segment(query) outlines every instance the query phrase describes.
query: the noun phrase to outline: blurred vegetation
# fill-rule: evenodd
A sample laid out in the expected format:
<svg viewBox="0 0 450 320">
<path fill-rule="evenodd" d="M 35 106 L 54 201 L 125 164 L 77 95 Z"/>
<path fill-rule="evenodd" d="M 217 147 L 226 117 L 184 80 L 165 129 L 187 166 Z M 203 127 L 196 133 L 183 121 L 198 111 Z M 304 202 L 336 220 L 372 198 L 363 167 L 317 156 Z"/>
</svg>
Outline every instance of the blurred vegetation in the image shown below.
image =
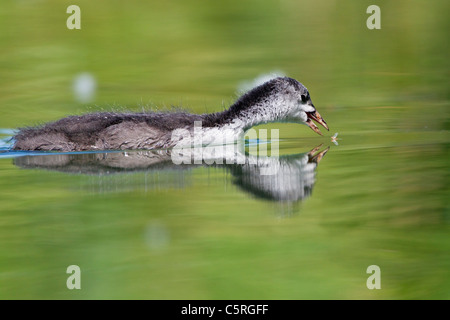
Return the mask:
<svg viewBox="0 0 450 320">
<path fill-rule="evenodd" d="M 184 185 L 150 183 L 142 172 L 109 178 L 35 170 L 20 170 L 7 158 L 0 158 L 0 299 L 23 298 L 66 299 L 89 298 L 212 299 L 450 299 L 448 170 L 449 130 L 449 80 L 448 4 L 444 1 L 376 1 L 381 8 L 382 30 L 366 29 L 366 9 L 374 1 L 213 1 L 76 1 L 81 8 L 82 30 L 67 30 L 66 25 L 68 1 L 2 1 L 0 5 L 0 128 L 15 128 L 54 120 L 66 115 L 101 110 L 138 110 L 179 105 L 198 113 L 218 111 L 234 101 L 240 83 L 271 72 L 281 72 L 302 82 L 310 91 L 312 99 L 332 130 L 321 138 L 305 127 L 291 124 L 272 124 L 263 127 L 280 129 L 282 154 L 305 152 L 320 143 L 333 146 L 319 166 L 313 195 L 302 203 L 286 205 L 254 199 L 236 188 L 222 169 L 196 168 L 188 174 Z M 71 90 L 75 76 L 88 71 L 97 81 L 96 97 L 89 103 L 79 103 Z M 382 290 L 367 290 L 365 269 L 373 263 L 381 267 Z M 82 269 L 82 290 L 66 289 L 66 268 L 75 263 Z M 339 146 L 331 145 L 329 136 L 339 131 Z M 165 240 L 154 246 L 154 232 Z"/>
</svg>

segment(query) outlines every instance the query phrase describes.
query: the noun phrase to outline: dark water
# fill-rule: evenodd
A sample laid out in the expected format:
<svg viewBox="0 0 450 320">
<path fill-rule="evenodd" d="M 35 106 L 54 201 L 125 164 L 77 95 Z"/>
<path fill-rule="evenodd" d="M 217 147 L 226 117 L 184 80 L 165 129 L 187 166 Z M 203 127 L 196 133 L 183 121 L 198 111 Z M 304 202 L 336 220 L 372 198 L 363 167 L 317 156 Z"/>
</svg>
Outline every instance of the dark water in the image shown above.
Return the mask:
<svg viewBox="0 0 450 320">
<path fill-rule="evenodd" d="M 0 35 L 0 128 L 0 159 L 0 298 L 86 299 L 113 298 L 195 299 L 450 299 L 449 178 L 448 5 L 440 0 L 411 5 L 409 1 L 381 2 L 382 30 L 368 30 L 366 26 L 368 0 L 351 3 L 279 1 L 200 4 L 177 1 L 165 4 L 129 2 L 125 7 L 116 2 L 108 5 L 79 1 L 83 17 L 81 30 L 66 30 L 66 5 L 55 1 L 37 3 L 24 1 L 1 4 Z M 272 73 L 286 74 L 307 85 L 314 103 L 331 128 L 322 138 L 303 125 L 271 124 L 259 128 L 280 129 L 279 158 L 246 152 L 240 155 L 241 163 L 175 165 L 168 151 L 95 152 L 66 154 L 11 152 L 9 140 L 16 128 L 88 111 L 154 108 L 181 105 L 197 113 L 221 110 L 258 77 Z M 76 264 L 81 270 L 81 290 L 68 290 L 66 268 Z M 373 264 L 381 269 L 381 289 L 368 290 L 366 269 Z M 81 82 L 87 89 L 73 89 L 82 72 Z M 337 132 L 337 146 L 330 138 Z"/>
</svg>

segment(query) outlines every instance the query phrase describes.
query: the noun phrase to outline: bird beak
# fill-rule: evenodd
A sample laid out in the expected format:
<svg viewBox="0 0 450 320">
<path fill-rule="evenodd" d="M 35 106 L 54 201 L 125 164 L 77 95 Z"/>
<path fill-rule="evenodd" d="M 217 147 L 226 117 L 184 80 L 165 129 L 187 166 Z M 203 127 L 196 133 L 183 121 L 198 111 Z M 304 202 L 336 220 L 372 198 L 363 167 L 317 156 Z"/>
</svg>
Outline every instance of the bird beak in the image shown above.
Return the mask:
<svg viewBox="0 0 450 320">
<path fill-rule="evenodd" d="M 323 135 L 322 134 L 317 126 L 312 120 L 313 120 L 320 124 L 326 129 L 329 131 L 328 125 L 326 123 L 319 113 L 316 111 L 311 112 L 306 113 L 308 118 L 308 119 L 306 122 L 306 123 L 312 130 L 321 135 Z"/>
</svg>

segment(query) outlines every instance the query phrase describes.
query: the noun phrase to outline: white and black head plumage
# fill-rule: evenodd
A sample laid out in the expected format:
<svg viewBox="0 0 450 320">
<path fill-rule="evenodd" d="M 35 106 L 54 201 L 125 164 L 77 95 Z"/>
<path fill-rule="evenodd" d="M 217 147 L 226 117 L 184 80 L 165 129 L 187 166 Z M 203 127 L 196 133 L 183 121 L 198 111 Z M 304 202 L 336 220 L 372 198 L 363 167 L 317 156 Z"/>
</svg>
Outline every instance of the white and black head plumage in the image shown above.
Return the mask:
<svg viewBox="0 0 450 320">
<path fill-rule="evenodd" d="M 237 119 L 246 123 L 246 127 L 250 127 L 257 124 L 272 122 L 286 122 L 303 123 L 309 126 L 316 132 L 321 134 L 318 128 L 312 121 L 313 120 L 321 124 L 328 130 L 327 125 L 318 112 L 312 102 L 309 92 L 305 86 L 297 80 L 287 77 L 277 77 L 262 84 L 254 88 L 243 95 L 227 110 L 218 117 L 218 122 L 229 122 Z"/>
</svg>

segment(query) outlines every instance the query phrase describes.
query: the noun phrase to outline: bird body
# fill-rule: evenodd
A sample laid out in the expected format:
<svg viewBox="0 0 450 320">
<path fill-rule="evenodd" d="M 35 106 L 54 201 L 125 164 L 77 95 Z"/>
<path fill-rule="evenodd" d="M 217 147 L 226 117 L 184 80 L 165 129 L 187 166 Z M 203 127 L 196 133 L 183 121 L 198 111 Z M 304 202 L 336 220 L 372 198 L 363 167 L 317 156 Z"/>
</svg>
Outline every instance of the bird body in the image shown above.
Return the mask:
<svg viewBox="0 0 450 320">
<path fill-rule="evenodd" d="M 24 128 L 14 137 L 15 141 L 13 149 L 18 150 L 77 151 L 96 150 L 114 150 L 170 148 L 187 141 L 198 138 L 205 144 L 212 140 L 228 141 L 234 141 L 240 138 L 247 130 L 255 125 L 272 122 L 292 122 L 308 124 L 316 133 L 321 133 L 312 120 L 321 124 L 327 129 L 327 125 L 313 105 L 307 89 L 295 79 L 283 77 L 273 79 L 251 90 L 238 99 L 229 109 L 221 112 L 200 115 L 183 112 L 157 112 L 123 113 L 109 112 L 91 113 L 78 116 L 71 116 L 37 127 Z M 187 140 L 186 135 L 191 136 Z"/>
</svg>

